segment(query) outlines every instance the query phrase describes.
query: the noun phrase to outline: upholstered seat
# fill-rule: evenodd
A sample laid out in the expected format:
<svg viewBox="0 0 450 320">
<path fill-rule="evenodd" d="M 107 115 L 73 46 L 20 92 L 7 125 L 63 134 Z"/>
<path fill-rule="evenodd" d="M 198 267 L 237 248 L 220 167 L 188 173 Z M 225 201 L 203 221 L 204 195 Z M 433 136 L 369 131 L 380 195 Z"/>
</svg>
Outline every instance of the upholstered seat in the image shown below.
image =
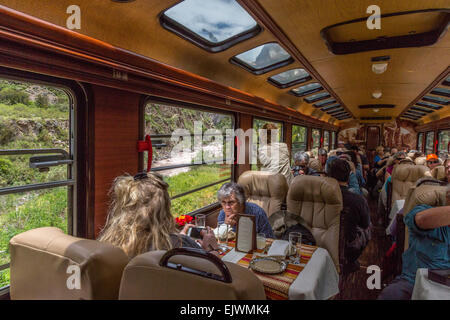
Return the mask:
<svg viewBox="0 0 450 320">
<path fill-rule="evenodd" d="M 261 171 L 247 171 L 239 176 L 238 182 L 244 189 L 247 197 L 247 201 L 254 203 L 263 208 L 268 216 L 277 211 L 281 210 L 281 206 L 285 203 L 288 190 L 288 186 L 285 176 L 279 173 L 273 173 Z"/>
<path fill-rule="evenodd" d="M 154 251 L 142 254 L 131 260 L 124 270 L 120 288 L 119 300 L 159 300 L 163 299 L 174 300 L 257 300 L 266 299 L 264 288 L 262 283 L 253 272 L 236 264 L 228 262 L 223 262 L 232 282 L 225 282 L 195 274 L 173 269 L 159 265 L 166 251 Z M 176 255 L 167 260 L 171 263 L 192 269 L 198 270 L 218 276 L 222 276 L 222 272 L 210 261 L 200 257 L 184 256 Z"/>
<path fill-rule="evenodd" d="M 334 179 L 326 177 L 308 176 L 303 175 L 295 177 L 290 186 L 287 198 L 287 210 L 295 214 L 299 214 L 303 219 L 312 233 L 318 246 L 327 249 L 339 271 L 340 247 L 340 223 L 341 213 L 343 206 L 342 194 L 338 182 Z"/>
<path fill-rule="evenodd" d="M 17 235 L 10 240 L 10 252 L 11 256 L 10 271 L 10 293 L 11 299 L 43 299 L 47 300 L 58 299 L 70 300 L 75 299 L 89 300 L 94 299 L 118 299 L 122 271 L 128 262 L 127 256 L 121 249 L 108 244 L 93 240 L 83 239 L 64 234 L 60 229 L 52 227 L 45 227 L 27 231 Z"/>
<path fill-rule="evenodd" d="M 438 166 L 431 170 L 431 174 L 433 178 L 439 180 L 444 181 L 446 180 L 446 176 L 445 167 L 443 166 Z"/>
<path fill-rule="evenodd" d="M 324 171 L 324 167 L 323 169 L 322 166 L 319 160 L 319 159 L 314 158 L 309 161 L 308 167 L 318 172 L 322 172 Z"/>
<path fill-rule="evenodd" d="M 426 157 L 419 157 L 414 160 L 414 161 L 416 165 L 426 165 Z"/>
<path fill-rule="evenodd" d="M 392 180 L 392 191 L 391 204 L 393 204 L 396 200 L 405 199 L 408 192 L 409 188 L 413 186 L 417 180 L 421 178 L 426 176 L 431 177 L 431 173 L 428 167 L 421 165 L 415 165 L 403 164 L 401 165 L 396 165 L 393 170 L 391 178 Z"/>
</svg>

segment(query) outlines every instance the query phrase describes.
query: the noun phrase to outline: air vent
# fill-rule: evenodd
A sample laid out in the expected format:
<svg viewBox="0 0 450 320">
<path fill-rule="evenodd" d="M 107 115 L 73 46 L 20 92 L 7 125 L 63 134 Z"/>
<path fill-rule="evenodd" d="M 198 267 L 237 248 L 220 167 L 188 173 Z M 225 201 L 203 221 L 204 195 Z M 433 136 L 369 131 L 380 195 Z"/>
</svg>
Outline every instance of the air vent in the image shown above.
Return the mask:
<svg viewBox="0 0 450 320">
<path fill-rule="evenodd" d="M 390 60 L 390 56 L 379 56 L 377 57 L 372 57 L 371 60 L 373 62 L 388 61 Z"/>
<path fill-rule="evenodd" d="M 369 104 L 365 105 L 361 105 L 357 108 L 364 109 L 369 109 L 378 108 L 376 109 L 385 108 L 394 108 L 395 106 L 396 105 L 388 104 Z"/>
<path fill-rule="evenodd" d="M 390 120 L 393 118 L 391 117 L 361 117 L 361 120 Z"/>
</svg>

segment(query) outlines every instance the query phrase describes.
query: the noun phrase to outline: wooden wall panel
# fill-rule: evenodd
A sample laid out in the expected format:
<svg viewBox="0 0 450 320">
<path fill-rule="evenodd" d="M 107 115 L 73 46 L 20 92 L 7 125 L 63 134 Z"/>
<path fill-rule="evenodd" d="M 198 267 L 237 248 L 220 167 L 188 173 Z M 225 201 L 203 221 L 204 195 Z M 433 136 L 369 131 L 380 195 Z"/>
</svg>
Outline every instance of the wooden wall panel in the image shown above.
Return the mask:
<svg viewBox="0 0 450 320">
<path fill-rule="evenodd" d="M 138 153 L 136 147 L 139 136 L 139 107 L 140 95 L 124 91 L 98 86 L 92 86 L 95 104 L 95 176 L 95 236 L 97 237 L 99 232 L 103 226 L 106 218 L 109 199 L 107 194 L 115 177 L 126 173 L 135 174 L 138 170 Z"/>
</svg>

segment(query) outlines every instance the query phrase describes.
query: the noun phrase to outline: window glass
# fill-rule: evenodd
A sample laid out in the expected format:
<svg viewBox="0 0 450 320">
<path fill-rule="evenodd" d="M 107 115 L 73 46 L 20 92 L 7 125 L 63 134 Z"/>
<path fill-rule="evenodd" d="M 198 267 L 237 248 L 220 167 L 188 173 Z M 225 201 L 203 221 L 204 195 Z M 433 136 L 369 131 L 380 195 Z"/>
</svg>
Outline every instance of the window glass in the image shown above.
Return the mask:
<svg viewBox="0 0 450 320">
<path fill-rule="evenodd" d="M 325 100 L 324 100 L 313 105 L 316 106 L 314 107 L 320 108 L 320 107 L 335 103 L 337 101 L 333 98 Z"/>
<path fill-rule="evenodd" d="M 245 52 L 237 55 L 233 58 L 242 63 L 248 66 L 254 70 L 260 70 L 281 62 L 285 61 L 291 58 L 291 57 L 281 46 L 276 43 L 268 43 Z"/>
<path fill-rule="evenodd" d="M 450 100 L 442 97 L 432 96 L 424 96 L 424 98 L 428 99 L 434 102 L 442 104 L 448 104 Z"/>
<path fill-rule="evenodd" d="M 306 95 L 307 93 L 315 91 L 319 91 L 322 90 L 322 86 L 318 83 L 312 83 L 296 88 L 295 88 L 291 90 L 295 95 L 300 96 Z"/>
<path fill-rule="evenodd" d="M 260 131 L 266 123 L 267 124 L 272 124 L 276 126 L 279 130 L 278 129 L 278 134 L 277 141 L 282 142 L 283 140 L 283 123 L 274 121 L 271 121 L 263 119 L 254 118 L 253 121 L 253 145 L 255 146 L 256 150 L 255 149 L 252 151 L 257 153 L 258 148 L 259 150 L 260 142 Z M 257 164 L 252 164 L 252 170 L 259 170 L 259 165 Z"/>
<path fill-rule="evenodd" d="M 425 151 L 427 155 L 433 153 L 434 151 L 434 133 L 432 130 L 431 132 L 427 132 L 426 137 L 426 147 Z"/>
<path fill-rule="evenodd" d="M 255 20 L 234 0 L 185 0 L 165 11 L 164 15 L 175 21 L 205 40 L 212 43 L 220 43 L 254 28 L 257 24 Z"/>
<path fill-rule="evenodd" d="M 145 132 L 151 136 L 153 147 L 152 171 L 157 171 L 169 185 L 169 191 L 172 201 L 172 213 L 176 216 L 189 213 L 205 206 L 216 203 L 217 199 L 214 190 L 218 190 L 222 184 L 231 179 L 232 172 L 233 136 L 234 121 L 231 115 L 193 109 L 180 106 L 154 102 L 150 102 L 146 104 L 145 117 Z"/>
<path fill-rule="evenodd" d="M 450 89 L 442 88 L 436 88 L 432 90 L 431 93 L 439 95 L 443 95 L 448 96 L 450 95 Z"/>
<path fill-rule="evenodd" d="M 321 134 L 320 129 L 312 129 L 312 149 L 314 150 L 320 147 L 320 140 Z"/>
<path fill-rule="evenodd" d="M 340 104 L 332 104 L 334 105 L 327 106 L 321 109 L 321 110 L 326 112 L 327 111 L 328 111 L 339 108 L 340 106 Z"/>
<path fill-rule="evenodd" d="M 323 134 L 323 148 L 327 150 L 328 152 L 330 149 L 330 143 L 329 139 L 330 139 L 329 131 L 324 131 Z"/>
<path fill-rule="evenodd" d="M 444 131 L 439 131 L 438 140 L 438 145 L 439 157 L 443 158 L 441 159 L 446 159 L 450 151 L 449 149 L 450 147 L 450 130 L 442 130 Z"/>
<path fill-rule="evenodd" d="M 418 134 L 417 147 L 418 151 L 424 152 L 423 151 L 423 137 L 424 133 L 420 133 Z"/>
<path fill-rule="evenodd" d="M 336 148 L 335 142 L 336 140 L 336 132 L 332 131 L 331 134 L 331 142 L 332 148 L 331 148 L 332 150 Z"/>
<path fill-rule="evenodd" d="M 285 85 L 292 82 L 295 82 L 299 80 L 304 79 L 309 77 L 309 73 L 306 70 L 299 68 L 298 69 L 294 69 L 286 71 L 270 77 L 270 79 L 280 85 Z"/>
<path fill-rule="evenodd" d="M 421 101 L 416 103 L 417 105 L 429 108 L 436 110 L 438 110 L 442 108 L 443 107 L 435 104 L 433 104 L 425 101 Z"/>
<path fill-rule="evenodd" d="M 291 156 L 292 160 L 296 152 L 301 151 L 306 151 L 307 149 L 307 127 L 296 125 L 292 125 L 292 141 Z"/>
<path fill-rule="evenodd" d="M 72 234 L 72 226 L 70 222 L 73 214 L 71 210 L 74 191 L 73 175 L 76 157 L 73 152 L 74 138 L 71 125 L 72 113 L 69 94 L 60 88 L 27 82 L 0 79 L 0 191 L 9 191 L 0 195 L 0 288 L 8 286 L 10 281 L 10 270 L 8 265 L 10 261 L 9 240 L 18 234 L 31 229 L 50 226 L 58 227 L 66 233 Z M 33 189 L 37 184 L 46 189 Z M 58 181 L 58 187 L 51 186 Z M 12 187 L 16 187 L 15 191 L 10 193 Z M 50 166 L 42 166 L 46 162 Z"/>
<path fill-rule="evenodd" d="M 315 94 L 308 97 L 304 99 L 305 101 L 309 103 L 322 99 L 326 98 L 330 96 L 328 92 L 320 92 L 322 93 Z"/>
</svg>

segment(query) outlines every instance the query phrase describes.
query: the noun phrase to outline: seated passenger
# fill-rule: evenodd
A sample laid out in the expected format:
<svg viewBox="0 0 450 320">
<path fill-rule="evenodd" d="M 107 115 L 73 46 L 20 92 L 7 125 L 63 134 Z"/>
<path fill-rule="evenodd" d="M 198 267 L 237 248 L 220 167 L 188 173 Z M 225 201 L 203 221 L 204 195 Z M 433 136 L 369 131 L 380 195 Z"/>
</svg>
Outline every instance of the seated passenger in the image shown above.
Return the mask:
<svg viewBox="0 0 450 320">
<path fill-rule="evenodd" d="M 278 129 L 274 124 L 267 123 L 262 127 L 263 131 L 261 134 L 261 145 L 258 150 L 258 159 L 261 166 L 261 171 L 267 171 L 275 173 L 279 173 L 283 174 L 286 178 L 288 186 L 293 178 L 290 167 L 290 157 L 289 150 L 286 143 L 276 142 L 276 140 Z"/>
<path fill-rule="evenodd" d="M 385 155 L 384 149 L 382 146 L 378 146 L 376 149 L 376 154 L 374 158 L 374 168 L 377 170 L 381 169 L 386 163 L 388 159 L 388 156 Z"/>
<path fill-rule="evenodd" d="M 360 184 L 358 180 L 358 177 L 354 163 L 351 161 L 351 157 L 349 154 L 345 153 L 340 156 L 339 155 L 339 159 L 346 161 L 347 161 L 350 167 L 350 172 L 348 181 L 349 191 L 357 194 L 362 195 L 363 193 L 361 189 Z"/>
<path fill-rule="evenodd" d="M 235 230 L 237 219 L 237 215 L 241 214 L 254 215 L 256 224 L 256 233 L 264 233 L 269 238 L 274 238 L 273 230 L 263 209 L 254 203 L 246 202 L 245 190 L 239 184 L 232 182 L 228 182 L 221 186 L 217 194 L 218 200 L 222 204 L 222 209 L 219 214 L 218 219 L 218 225 L 224 223 L 233 226 L 233 230 Z"/>
<path fill-rule="evenodd" d="M 409 231 L 409 248 L 403 253 L 402 262 L 402 271 L 401 275 L 394 279 L 380 294 L 378 299 L 383 300 L 410 300 L 413 292 L 417 270 L 418 268 L 437 269 L 450 269 L 450 206 L 437 207 L 433 208 L 428 205 L 423 204 L 415 206 L 404 218 L 404 222 Z M 450 204 L 450 184 L 447 188 L 447 204 Z"/>
<path fill-rule="evenodd" d="M 316 175 L 317 173 L 316 171 L 308 167 L 309 162 L 310 160 L 309 156 L 306 152 L 302 151 L 299 151 L 294 154 L 294 166 L 292 169 L 292 173 L 294 177 L 298 176 L 299 175 Z"/>
<path fill-rule="evenodd" d="M 431 170 L 440 165 L 440 162 L 438 156 L 435 154 L 428 154 L 426 158 L 426 163 L 427 167 Z"/>
<path fill-rule="evenodd" d="M 362 196 L 349 191 L 349 187 L 348 182 L 351 169 L 347 161 L 340 159 L 335 159 L 329 163 L 328 170 L 328 176 L 336 179 L 340 186 L 343 199 L 343 210 L 346 215 L 344 220 L 345 254 L 346 263 L 344 267 L 344 273 L 355 271 L 359 269 L 359 264 L 358 259 L 370 239 L 370 211 L 366 199 Z"/>
<path fill-rule="evenodd" d="M 324 171 L 325 166 L 327 158 L 327 150 L 323 148 L 320 148 L 318 151 L 318 158 L 320 166 L 320 170 L 317 171 Z"/>
<path fill-rule="evenodd" d="M 219 248 L 213 232 L 209 227 L 203 232 L 203 240 L 198 240 L 199 244 L 191 238 L 185 235 L 189 226 L 185 226 L 181 234 L 177 232 L 175 221 L 170 209 L 170 197 L 168 193 L 168 185 L 158 173 L 140 173 L 134 176 L 127 175 L 116 177 L 110 192 L 112 202 L 108 214 L 106 224 L 97 240 L 107 242 L 123 249 L 130 259 L 138 255 L 151 250 L 169 250 L 175 247 L 185 247 L 202 248 L 209 252 Z"/>
</svg>

